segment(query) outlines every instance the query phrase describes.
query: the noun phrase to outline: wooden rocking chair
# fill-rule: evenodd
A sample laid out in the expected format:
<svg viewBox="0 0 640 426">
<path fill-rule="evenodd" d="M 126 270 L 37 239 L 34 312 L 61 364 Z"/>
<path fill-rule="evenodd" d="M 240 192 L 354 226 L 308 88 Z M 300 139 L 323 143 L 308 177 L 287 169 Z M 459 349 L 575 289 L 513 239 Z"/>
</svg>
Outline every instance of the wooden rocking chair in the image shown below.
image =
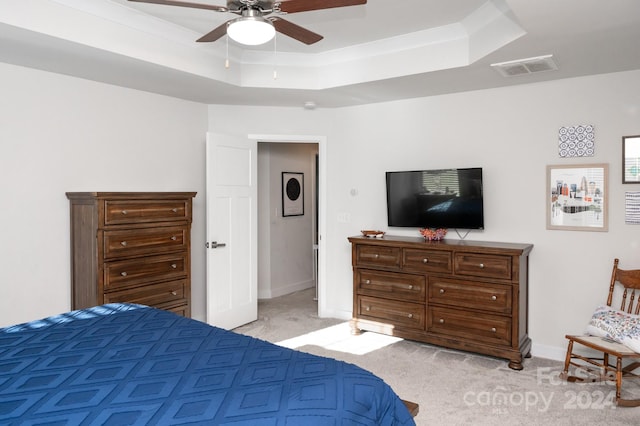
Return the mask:
<svg viewBox="0 0 640 426">
<path fill-rule="evenodd" d="M 603 337 L 584 335 L 565 335 L 569 342 L 562 377 L 569 382 L 584 381 L 596 382 L 615 378 L 616 388 L 615 401 L 618 406 L 640 406 L 640 399 L 625 399 L 621 397 L 622 379 L 628 377 L 640 378 L 640 375 L 632 372 L 640 367 L 640 353 L 635 352 L 626 346 Z M 611 307 L 615 287 L 623 287 L 621 310 L 629 314 L 640 315 L 640 270 L 624 270 L 618 269 L 619 260 L 615 258 L 607 302 L 607 306 Z M 602 358 L 593 358 L 578 354 L 573 352 L 574 342 L 602 353 Z M 589 379 L 569 374 L 570 364 L 589 374 L 593 378 Z M 623 366 L 623 360 L 632 361 L 629 365 Z M 615 358 L 615 365 L 610 364 L 609 358 Z"/>
</svg>

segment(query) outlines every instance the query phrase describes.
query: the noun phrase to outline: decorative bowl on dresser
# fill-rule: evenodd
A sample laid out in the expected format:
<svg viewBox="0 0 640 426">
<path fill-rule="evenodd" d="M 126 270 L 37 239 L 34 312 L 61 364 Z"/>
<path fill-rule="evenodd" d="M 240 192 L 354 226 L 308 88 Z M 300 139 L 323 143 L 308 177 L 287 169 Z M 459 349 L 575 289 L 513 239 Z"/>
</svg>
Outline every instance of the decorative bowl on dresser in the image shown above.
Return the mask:
<svg viewBox="0 0 640 426">
<path fill-rule="evenodd" d="M 512 369 L 521 371 L 523 358 L 530 355 L 531 341 L 528 334 L 528 256 L 533 246 L 525 244 L 457 240 L 427 241 L 423 238 L 386 235 L 379 239 L 356 236 L 348 238 L 352 245 L 353 285 L 353 317 L 351 321 L 352 332 L 356 334 L 364 330 L 382 333 L 450 348 L 468 351 L 507 359 Z"/>
<path fill-rule="evenodd" d="M 107 303 L 122 302 L 137 303 L 171 311 L 186 317 L 191 317 L 191 280 L 190 233 L 192 218 L 192 202 L 195 192 L 67 192 L 67 196 L 70 201 L 71 235 L 71 306 L 73 310 L 86 308 Z"/>
</svg>

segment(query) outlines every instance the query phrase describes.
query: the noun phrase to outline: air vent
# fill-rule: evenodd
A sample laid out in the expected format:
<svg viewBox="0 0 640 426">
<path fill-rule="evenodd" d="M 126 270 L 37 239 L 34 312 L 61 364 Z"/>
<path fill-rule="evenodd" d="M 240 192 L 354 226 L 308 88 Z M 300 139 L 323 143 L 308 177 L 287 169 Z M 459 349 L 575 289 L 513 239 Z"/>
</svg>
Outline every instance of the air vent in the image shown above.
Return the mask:
<svg viewBox="0 0 640 426">
<path fill-rule="evenodd" d="M 535 57 L 516 60 L 505 62 L 491 64 L 502 76 L 509 77 L 535 73 L 556 70 L 559 68 L 553 59 L 553 55 L 545 55 L 543 56 Z"/>
</svg>

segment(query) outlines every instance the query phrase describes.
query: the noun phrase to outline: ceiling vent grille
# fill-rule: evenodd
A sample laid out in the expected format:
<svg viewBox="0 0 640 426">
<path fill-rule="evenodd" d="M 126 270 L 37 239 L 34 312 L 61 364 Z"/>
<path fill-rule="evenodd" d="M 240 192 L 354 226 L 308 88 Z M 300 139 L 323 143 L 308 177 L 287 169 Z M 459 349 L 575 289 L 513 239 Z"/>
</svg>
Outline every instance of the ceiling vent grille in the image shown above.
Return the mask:
<svg viewBox="0 0 640 426">
<path fill-rule="evenodd" d="M 557 70 L 558 66 L 553 59 L 553 55 L 545 55 L 543 56 L 535 57 L 516 60 L 505 62 L 491 64 L 491 66 L 499 72 L 502 76 L 508 77 Z"/>
</svg>

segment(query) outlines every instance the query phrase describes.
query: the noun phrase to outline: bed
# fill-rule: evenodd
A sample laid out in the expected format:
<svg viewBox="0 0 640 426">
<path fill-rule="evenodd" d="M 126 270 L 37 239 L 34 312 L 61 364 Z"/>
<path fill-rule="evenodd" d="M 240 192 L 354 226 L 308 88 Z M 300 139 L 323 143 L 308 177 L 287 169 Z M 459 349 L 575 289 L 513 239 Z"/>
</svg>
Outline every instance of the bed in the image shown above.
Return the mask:
<svg viewBox="0 0 640 426">
<path fill-rule="evenodd" d="M 354 365 L 285 348 L 254 338 L 215 327 L 162 310 L 134 304 L 108 304 L 0 329 L 0 424 L 101 425 L 175 424 L 240 425 L 415 425 L 406 406 L 382 379 Z"/>
</svg>

